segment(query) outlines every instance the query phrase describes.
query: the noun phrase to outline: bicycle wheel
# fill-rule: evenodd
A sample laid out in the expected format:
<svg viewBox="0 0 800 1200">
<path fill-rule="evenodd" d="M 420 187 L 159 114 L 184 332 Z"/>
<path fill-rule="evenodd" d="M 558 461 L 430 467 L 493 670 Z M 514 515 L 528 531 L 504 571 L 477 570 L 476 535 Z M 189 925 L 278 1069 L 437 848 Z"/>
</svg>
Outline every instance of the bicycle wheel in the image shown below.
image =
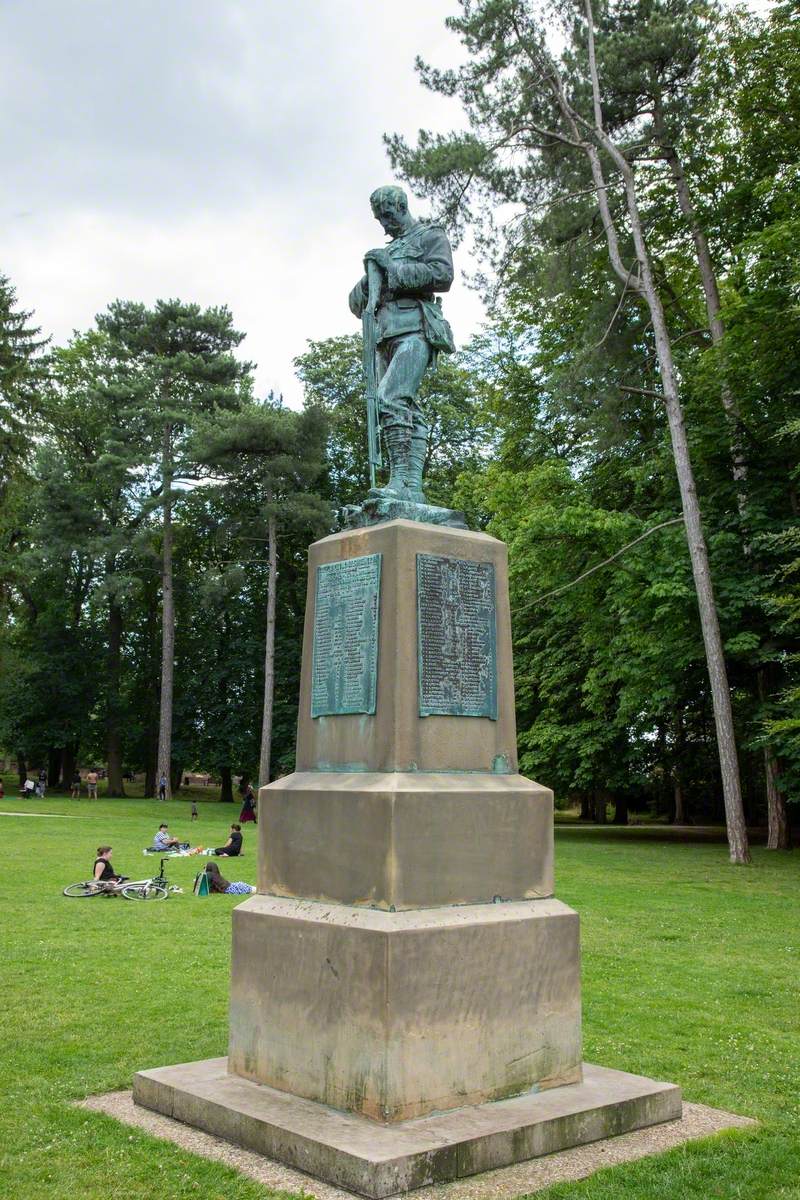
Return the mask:
<svg viewBox="0 0 800 1200">
<path fill-rule="evenodd" d="M 129 886 L 125 886 L 121 889 L 121 893 L 126 899 L 137 900 L 152 900 L 163 899 L 167 897 L 167 890 L 160 885 L 151 881 L 146 883 Z"/>
<path fill-rule="evenodd" d="M 86 898 L 96 896 L 101 894 L 105 891 L 105 887 L 97 881 L 86 881 L 69 885 L 63 889 L 63 895 L 72 898 Z"/>
</svg>

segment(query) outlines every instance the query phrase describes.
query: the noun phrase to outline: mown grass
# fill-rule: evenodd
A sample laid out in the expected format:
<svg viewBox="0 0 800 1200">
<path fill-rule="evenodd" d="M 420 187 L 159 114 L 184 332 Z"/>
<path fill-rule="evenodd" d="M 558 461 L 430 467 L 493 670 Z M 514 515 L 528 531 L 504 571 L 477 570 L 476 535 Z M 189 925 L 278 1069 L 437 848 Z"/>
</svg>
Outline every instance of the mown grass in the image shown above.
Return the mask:
<svg viewBox="0 0 800 1200">
<path fill-rule="evenodd" d="M 117 866 L 132 876 L 144 875 L 142 851 L 161 819 L 196 843 L 218 845 L 235 815 L 232 805 L 203 804 L 199 820 L 189 827 L 187 801 L 73 801 L 52 795 L 24 805 L 25 810 L 73 817 L 0 817 L 6 856 L 0 884 L 4 947 L 0 1195 L 51 1200 L 171 1197 L 241 1200 L 265 1196 L 265 1189 L 227 1169 L 71 1104 L 89 1094 L 128 1087 L 136 1069 L 218 1055 L 226 1050 L 230 914 L 239 897 L 194 898 L 190 891 L 198 860 L 172 860 L 167 875 L 187 890 L 163 903 L 138 905 L 120 900 L 69 900 L 61 897 L 62 886 L 87 874 L 98 842 L 112 842 Z M 752 868 L 731 868 L 724 845 L 659 843 L 567 827 L 557 833 L 557 895 L 582 913 L 586 1058 L 593 1061 L 681 1083 L 686 1098 L 756 1117 L 759 1129 L 716 1137 L 540 1194 L 548 1199 L 625 1200 L 631 1198 L 787 1200 L 800 1197 L 800 1007 L 798 1003 L 800 856 L 755 850 Z M 249 832 L 234 877 L 256 881 L 255 837 Z M 7 781 L 3 810 L 22 809 Z"/>
</svg>

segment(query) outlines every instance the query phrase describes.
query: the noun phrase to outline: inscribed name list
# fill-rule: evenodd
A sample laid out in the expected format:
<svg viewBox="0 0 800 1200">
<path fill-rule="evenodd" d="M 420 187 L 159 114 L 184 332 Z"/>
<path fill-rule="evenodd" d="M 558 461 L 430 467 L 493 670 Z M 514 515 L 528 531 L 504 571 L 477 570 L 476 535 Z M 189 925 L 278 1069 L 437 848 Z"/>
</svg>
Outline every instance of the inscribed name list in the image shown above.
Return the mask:
<svg viewBox="0 0 800 1200">
<path fill-rule="evenodd" d="M 374 554 L 321 565 L 317 568 L 313 635 L 311 717 L 357 713 L 375 714 L 376 696 L 381 555 Z"/>
<path fill-rule="evenodd" d="M 426 554 L 417 554 L 417 590 L 420 716 L 439 715 L 477 716 L 497 720 L 495 577 L 494 564 Z"/>
</svg>

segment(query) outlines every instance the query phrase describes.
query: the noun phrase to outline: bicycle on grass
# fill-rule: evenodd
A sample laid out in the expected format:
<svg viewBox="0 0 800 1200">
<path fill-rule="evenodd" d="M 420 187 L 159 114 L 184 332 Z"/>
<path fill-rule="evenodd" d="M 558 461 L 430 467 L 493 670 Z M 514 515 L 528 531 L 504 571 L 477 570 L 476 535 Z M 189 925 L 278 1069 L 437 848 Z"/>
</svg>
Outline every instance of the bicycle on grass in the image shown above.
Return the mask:
<svg viewBox="0 0 800 1200">
<path fill-rule="evenodd" d="M 151 900 L 167 898 L 170 888 L 164 869 L 165 859 L 162 857 L 158 874 L 150 878 L 136 881 L 127 879 L 119 882 L 92 880 L 80 882 L 69 885 L 63 889 L 63 895 L 72 898 L 87 898 L 103 895 L 120 895 L 129 900 Z"/>
</svg>

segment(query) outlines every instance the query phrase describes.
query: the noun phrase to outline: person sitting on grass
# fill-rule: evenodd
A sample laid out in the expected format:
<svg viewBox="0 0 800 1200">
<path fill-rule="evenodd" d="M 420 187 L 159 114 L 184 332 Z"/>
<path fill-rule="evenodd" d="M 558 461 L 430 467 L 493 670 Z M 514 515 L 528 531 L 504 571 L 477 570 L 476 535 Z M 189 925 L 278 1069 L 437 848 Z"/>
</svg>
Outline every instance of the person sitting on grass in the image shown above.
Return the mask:
<svg viewBox="0 0 800 1200">
<path fill-rule="evenodd" d="M 97 857 L 94 862 L 93 873 L 93 880 L 108 884 L 118 884 L 124 882 L 128 877 L 118 875 L 111 864 L 112 846 L 102 846 L 97 847 Z"/>
<path fill-rule="evenodd" d="M 242 843 L 241 825 L 235 822 L 231 826 L 231 832 L 228 840 L 223 847 L 217 848 L 212 852 L 217 856 L 230 857 L 240 856 Z"/>
<path fill-rule="evenodd" d="M 153 849 L 159 851 L 165 851 L 181 845 L 179 838 L 169 836 L 167 823 L 161 823 L 157 832 L 154 837 L 153 845 Z"/>
<path fill-rule="evenodd" d="M 221 874 L 218 867 L 215 863 L 210 863 L 205 867 L 209 883 L 209 889 L 211 893 L 236 894 L 249 894 L 256 891 L 255 887 L 242 881 L 228 882 Z"/>
</svg>

